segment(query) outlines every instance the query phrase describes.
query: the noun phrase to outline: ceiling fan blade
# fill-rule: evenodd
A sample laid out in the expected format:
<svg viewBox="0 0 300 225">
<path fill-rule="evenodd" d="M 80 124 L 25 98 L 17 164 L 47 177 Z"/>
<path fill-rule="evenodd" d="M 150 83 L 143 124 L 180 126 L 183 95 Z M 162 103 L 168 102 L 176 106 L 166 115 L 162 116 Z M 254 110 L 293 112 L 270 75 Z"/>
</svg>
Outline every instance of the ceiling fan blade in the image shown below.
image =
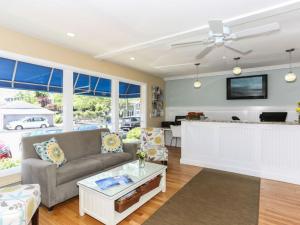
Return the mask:
<svg viewBox="0 0 300 225">
<path fill-rule="evenodd" d="M 229 39 L 231 39 L 235 40 L 245 38 L 262 35 L 270 33 L 275 31 L 279 31 L 280 30 L 280 26 L 279 23 L 272 23 L 270 24 L 269 24 L 252 28 L 235 33 L 231 34 L 229 37 Z"/>
<path fill-rule="evenodd" d="M 243 49 L 239 47 L 240 48 L 237 48 L 233 46 L 228 43 L 225 43 L 224 46 L 225 47 L 231 50 L 244 55 L 251 53 L 253 51 L 250 49 Z"/>
<path fill-rule="evenodd" d="M 189 47 L 189 46 L 202 45 L 210 44 L 212 42 L 209 40 L 199 40 L 201 41 L 196 41 L 186 42 L 171 44 L 171 46 L 170 44 L 171 48 Z"/>
<path fill-rule="evenodd" d="M 220 35 L 221 37 L 223 34 L 223 24 L 222 20 L 212 20 L 208 22 L 209 26 L 211 32 L 216 36 Z"/>
<path fill-rule="evenodd" d="M 195 64 L 195 62 L 188 62 L 190 63 L 185 63 L 175 64 L 165 65 L 155 66 L 156 69 L 163 69 L 161 70 L 166 69 L 180 67 L 190 66 L 194 66 Z M 203 67 L 203 65 L 199 65 L 202 67 Z"/>
<path fill-rule="evenodd" d="M 196 59 L 201 59 L 205 56 L 211 51 L 212 51 L 215 46 L 216 45 L 211 45 L 209 46 L 208 46 L 201 52 L 196 56 Z"/>
</svg>

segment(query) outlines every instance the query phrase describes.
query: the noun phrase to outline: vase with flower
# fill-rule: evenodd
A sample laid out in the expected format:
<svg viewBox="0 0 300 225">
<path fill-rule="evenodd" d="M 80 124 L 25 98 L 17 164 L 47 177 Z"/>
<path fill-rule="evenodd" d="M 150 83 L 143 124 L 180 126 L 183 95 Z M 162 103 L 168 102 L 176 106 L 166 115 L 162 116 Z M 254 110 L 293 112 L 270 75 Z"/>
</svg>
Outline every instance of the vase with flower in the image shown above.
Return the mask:
<svg viewBox="0 0 300 225">
<path fill-rule="evenodd" d="M 145 161 L 147 157 L 147 153 L 145 151 L 139 150 L 138 150 L 136 154 L 137 157 L 139 161 L 139 166 L 140 168 L 144 168 L 145 166 Z"/>
</svg>

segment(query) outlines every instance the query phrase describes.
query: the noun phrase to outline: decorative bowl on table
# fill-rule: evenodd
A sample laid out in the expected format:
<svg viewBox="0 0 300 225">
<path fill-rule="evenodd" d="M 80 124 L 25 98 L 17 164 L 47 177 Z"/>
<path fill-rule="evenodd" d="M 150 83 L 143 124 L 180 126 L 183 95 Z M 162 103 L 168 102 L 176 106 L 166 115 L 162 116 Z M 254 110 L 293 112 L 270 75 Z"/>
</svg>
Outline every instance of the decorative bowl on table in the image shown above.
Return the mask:
<svg viewBox="0 0 300 225">
<path fill-rule="evenodd" d="M 203 116 L 204 118 L 204 113 L 202 112 L 189 112 L 186 117 L 188 121 L 189 120 L 200 120 Z"/>
</svg>

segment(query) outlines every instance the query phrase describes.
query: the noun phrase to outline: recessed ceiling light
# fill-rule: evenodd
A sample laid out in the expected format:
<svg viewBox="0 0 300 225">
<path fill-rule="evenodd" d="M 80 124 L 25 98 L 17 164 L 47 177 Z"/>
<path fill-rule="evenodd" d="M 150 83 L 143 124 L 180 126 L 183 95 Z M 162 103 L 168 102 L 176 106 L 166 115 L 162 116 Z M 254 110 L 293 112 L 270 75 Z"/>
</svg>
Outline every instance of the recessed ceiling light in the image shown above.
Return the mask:
<svg viewBox="0 0 300 225">
<path fill-rule="evenodd" d="M 66 35 L 69 37 L 75 37 L 75 34 L 70 32 L 69 31 Z"/>
<path fill-rule="evenodd" d="M 226 56 L 222 56 L 223 61 L 224 60 L 228 58 Z"/>
<path fill-rule="evenodd" d="M 135 59 L 135 57 L 130 57 L 130 60 L 134 61 Z"/>
</svg>

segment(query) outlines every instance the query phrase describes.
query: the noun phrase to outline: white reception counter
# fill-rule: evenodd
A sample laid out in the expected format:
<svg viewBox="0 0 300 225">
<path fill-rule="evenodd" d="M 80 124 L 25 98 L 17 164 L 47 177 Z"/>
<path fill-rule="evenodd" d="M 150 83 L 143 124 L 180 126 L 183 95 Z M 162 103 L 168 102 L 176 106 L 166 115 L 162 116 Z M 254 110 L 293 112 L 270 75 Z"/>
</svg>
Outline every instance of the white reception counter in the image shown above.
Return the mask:
<svg viewBox="0 0 300 225">
<path fill-rule="evenodd" d="M 300 125 L 295 123 L 255 123 L 203 121 L 184 121 L 182 124 L 182 142 L 181 163 L 200 166 L 255 176 L 292 183 L 300 184 Z"/>
</svg>

